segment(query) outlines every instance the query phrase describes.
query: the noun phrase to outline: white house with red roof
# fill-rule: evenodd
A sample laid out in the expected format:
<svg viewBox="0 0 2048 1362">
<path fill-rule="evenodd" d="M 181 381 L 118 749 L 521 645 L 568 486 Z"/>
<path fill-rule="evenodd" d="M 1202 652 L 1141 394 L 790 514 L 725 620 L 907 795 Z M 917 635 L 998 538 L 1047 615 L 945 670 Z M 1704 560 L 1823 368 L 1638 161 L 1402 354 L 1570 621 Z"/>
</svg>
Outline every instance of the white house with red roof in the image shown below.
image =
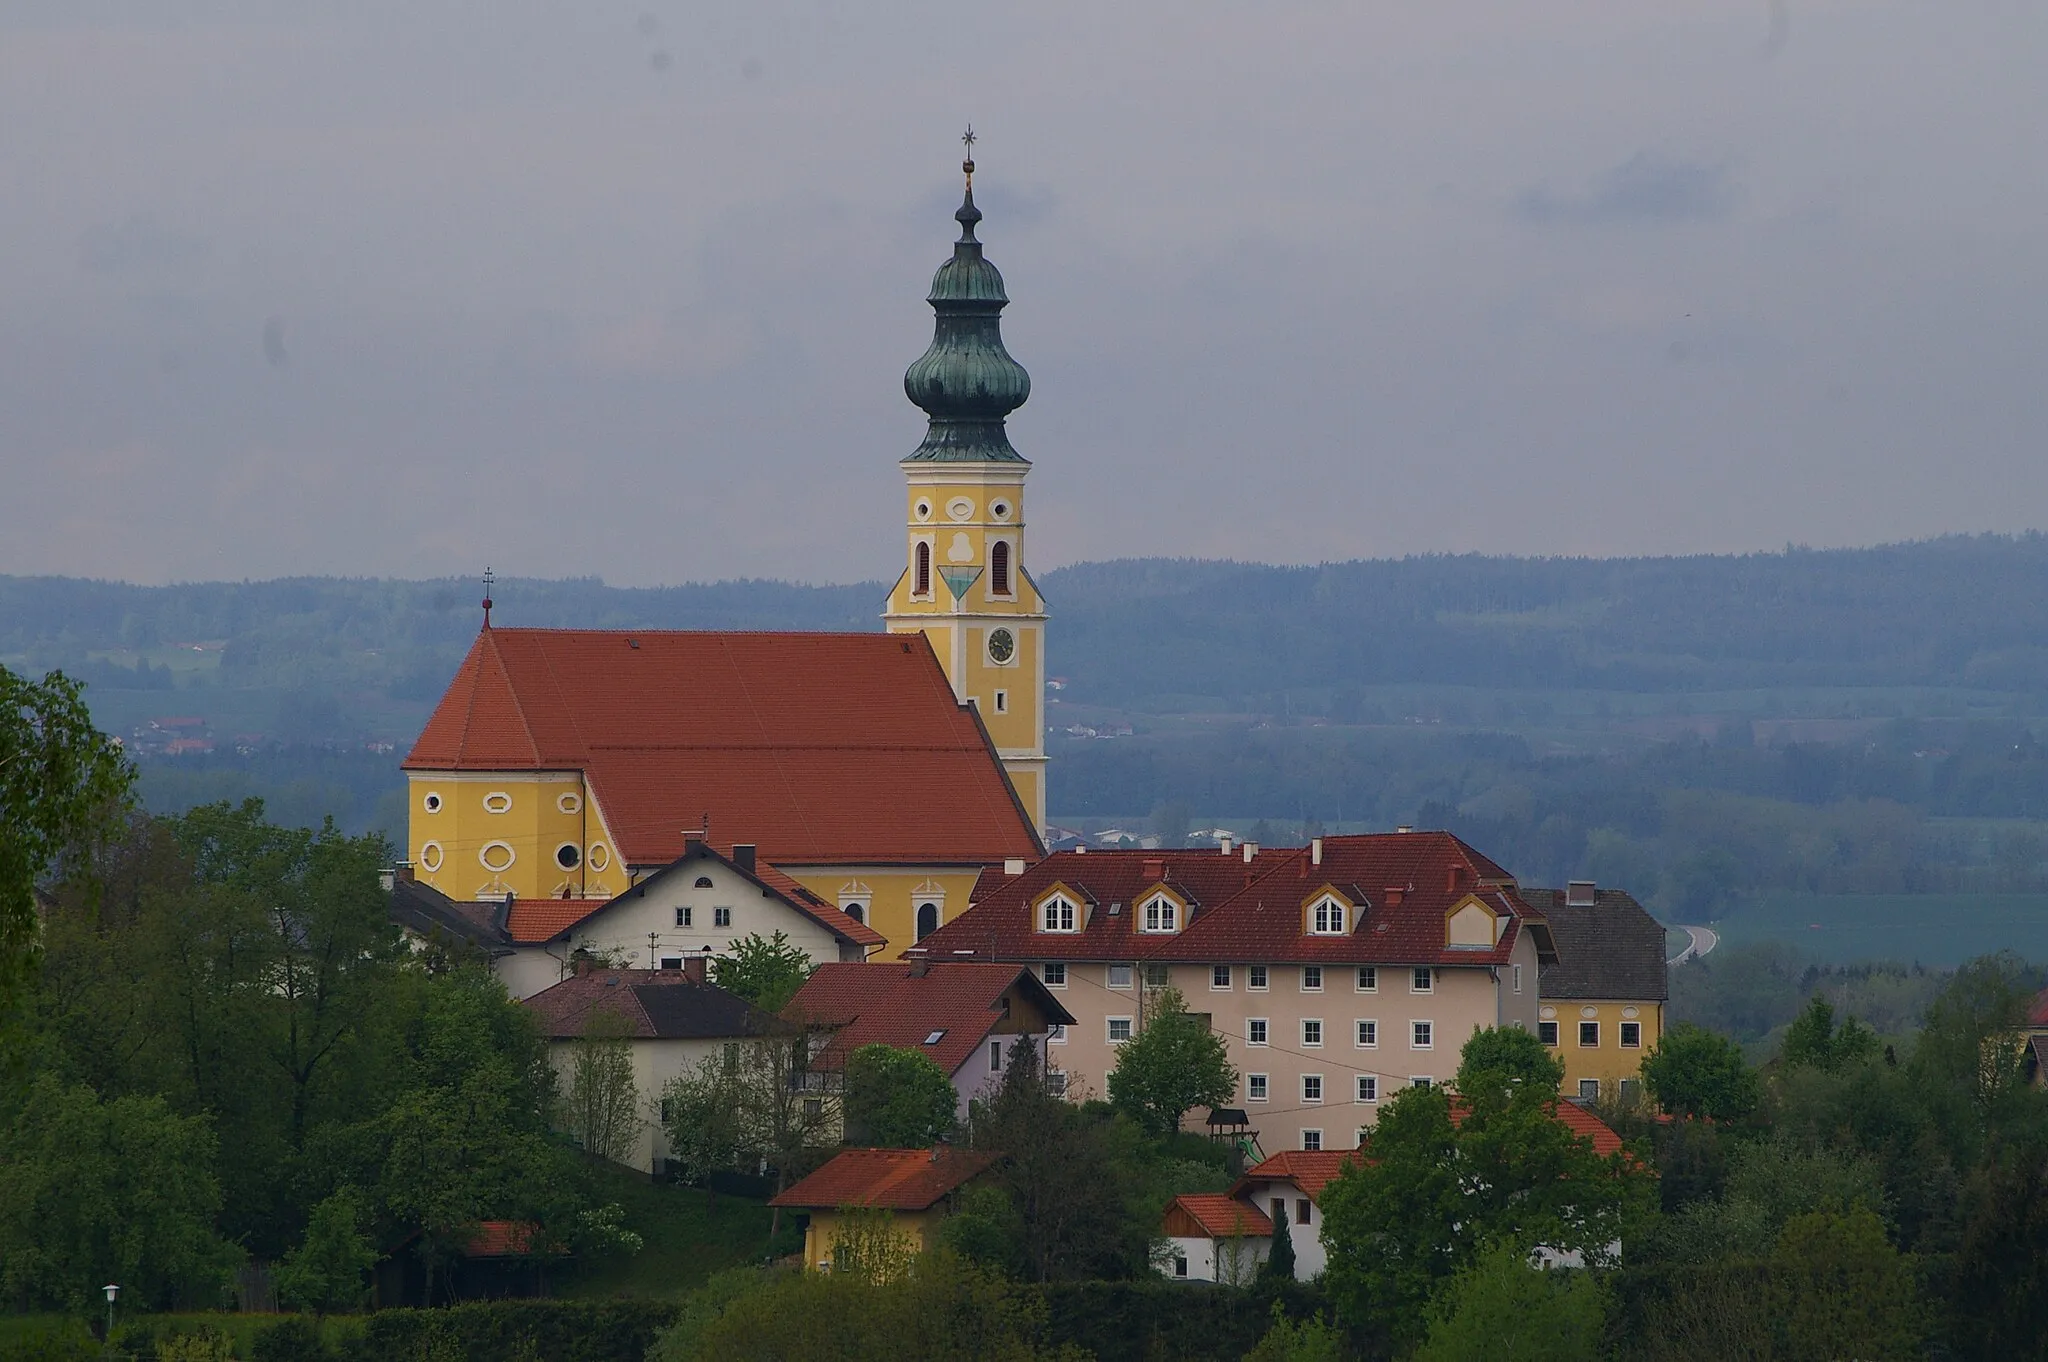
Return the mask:
<svg viewBox="0 0 2048 1362">
<path fill-rule="evenodd" d="M 1169 984 L 1226 1042 L 1241 1079 L 1231 1106 L 1246 1109 L 1266 1148 L 1353 1149 L 1375 1119 L 1379 1103 L 1411 1083 L 1442 1083 L 1455 1071 L 1464 1039 L 1481 1026 L 1537 1024 L 1539 967 L 1556 957 L 1546 922 L 1523 900 L 1509 873 L 1448 832 L 1414 832 L 1318 839 L 1306 848 L 1206 851 L 1076 850 L 982 876 L 972 908 L 912 950 L 927 957 L 1027 963 L 1079 1021 L 1049 1041 L 1056 1065 L 1102 1094 L 1119 1048 L 1144 1028 L 1148 1005 Z"/>
</svg>

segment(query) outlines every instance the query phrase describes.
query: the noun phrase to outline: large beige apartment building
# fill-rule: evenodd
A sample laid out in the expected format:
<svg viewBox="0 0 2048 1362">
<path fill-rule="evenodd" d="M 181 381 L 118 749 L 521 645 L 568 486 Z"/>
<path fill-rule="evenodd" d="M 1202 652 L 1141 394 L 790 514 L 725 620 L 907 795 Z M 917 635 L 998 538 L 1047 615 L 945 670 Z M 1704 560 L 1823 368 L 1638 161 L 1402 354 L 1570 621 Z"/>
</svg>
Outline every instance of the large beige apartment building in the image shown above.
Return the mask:
<svg viewBox="0 0 2048 1362">
<path fill-rule="evenodd" d="M 983 874 L 968 910 L 912 949 L 931 958 L 1028 962 L 1077 1021 L 1050 1037 L 1046 1053 L 1070 1091 L 1103 1096 L 1119 1048 L 1142 1030 L 1159 990 L 1171 984 L 1227 1043 L 1240 1080 L 1232 1105 L 1243 1106 L 1266 1149 L 1349 1149 L 1374 1122 L 1380 1103 L 1408 1084 L 1445 1082 L 1455 1072 L 1463 1042 L 1478 1028 L 1497 1025 L 1538 1026 L 1539 967 L 1556 959 L 1546 921 L 1523 899 L 1508 872 L 1447 832 L 1410 832 L 1317 839 L 1307 847 L 1268 851 L 1249 845 L 1214 851 L 1076 851 L 1057 853 L 1017 873 L 1010 867 Z"/>
</svg>

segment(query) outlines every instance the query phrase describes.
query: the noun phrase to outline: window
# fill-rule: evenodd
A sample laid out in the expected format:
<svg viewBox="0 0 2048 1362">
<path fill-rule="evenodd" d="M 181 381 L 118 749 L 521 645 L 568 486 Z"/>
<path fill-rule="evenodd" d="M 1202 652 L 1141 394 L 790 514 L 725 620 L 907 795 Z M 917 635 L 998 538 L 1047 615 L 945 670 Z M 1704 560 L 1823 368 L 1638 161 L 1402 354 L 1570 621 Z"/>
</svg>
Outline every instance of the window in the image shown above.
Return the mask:
<svg viewBox="0 0 2048 1362">
<path fill-rule="evenodd" d="M 1411 993 L 1424 994 L 1433 992 L 1433 971 L 1426 967 L 1412 969 Z"/>
<path fill-rule="evenodd" d="M 1112 1044 L 1124 1044 L 1132 1038 L 1132 1020 L 1129 1016 L 1107 1018 L 1107 1041 Z"/>
<path fill-rule="evenodd" d="M 1512 992 L 1519 994 L 1523 991 L 1523 965 L 1514 963 L 1511 970 L 1512 986 Z"/>
<path fill-rule="evenodd" d="M 1267 1018 L 1249 1018 L 1247 1022 L 1247 1045 L 1264 1046 L 1269 1044 L 1269 1023 Z"/>
<path fill-rule="evenodd" d="M 1251 991 L 1265 991 L 1268 987 L 1268 967 L 1264 965 L 1248 965 L 1247 988 Z"/>
<path fill-rule="evenodd" d="M 1170 983 L 1170 966 L 1164 963 L 1146 963 L 1143 967 L 1143 977 L 1146 988 L 1166 988 Z"/>
<path fill-rule="evenodd" d="M 989 1072 L 1000 1072 L 1002 1068 L 1002 1042 L 998 1040 L 991 1040 L 989 1048 Z"/>
<path fill-rule="evenodd" d="M 1358 1048 L 1377 1048 L 1377 1020 L 1360 1019 L 1355 1022 L 1356 1030 L 1355 1043 Z"/>
<path fill-rule="evenodd" d="M 990 559 L 991 595 L 1008 596 L 1012 594 L 1010 565 L 1010 545 L 1005 541 L 998 540 L 991 547 Z"/>
<path fill-rule="evenodd" d="M 998 689 L 993 694 L 994 709 L 997 714 L 1008 713 L 1008 702 L 1007 691 Z"/>
<path fill-rule="evenodd" d="M 802 1103 L 803 1118 L 808 1121 L 815 1121 L 822 1118 L 822 1098 L 805 1098 Z"/>
<path fill-rule="evenodd" d="M 1321 1019 L 1303 1019 L 1301 1023 L 1301 1042 L 1304 1047 L 1320 1047 L 1323 1042 L 1323 1032 Z"/>
<path fill-rule="evenodd" d="M 867 905 L 858 901 L 850 901 L 841 908 L 853 921 L 864 924 L 866 920 Z"/>
<path fill-rule="evenodd" d="M 1357 992 L 1366 993 L 1373 993 L 1377 991 L 1377 967 L 1358 967 L 1355 987 Z"/>
<path fill-rule="evenodd" d="M 1600 1041 L 1600 1025 L 1598 1021 L 1583 1021 L 1579 1024 L 1578 1033 L 1578 1043 L 1581 1048 L 1598 1048 Z"/>
<path fill-rule="evenodd" d="M 1322 1076 L 1318 1074 L 1306 1074 L 1301 1077 L 1301 1100 L 1306 1103 L 1320 1103 L 1323 1099 L 1323 1083 Z"/>
<path fill-rule="evenodd" d="M 1298 1198 L 1296 1204 L 1296 1212 L 1295 1223 L 1302 1226 L 1310 1226 L 1313 1221 L 1313 1204 L 1308 1198 Z M 1320 1149 L 1321 1145 L 1320 1141 L 1321 1131 L 1303 1131 L 1304 1136 L 1314 1135 L 1317 1141 L 1313 1144 L 1304 1143 L 1303 1149 Z"/>
<path fill-rule="evenodd" d="M 919 940 L 936 931 L 939 925 L 939 908 L 936 903 L 927 902 L 919 905 L 916 912 L 916 921 L 915 934 Z"/>
<path fill-rule="evenodd" d="M 722 1045 L 721 1055 L 722 1063 L 726 1073 L 736 1072 L 739 1066 L 740 1056 L 740 1046 L 734 1042 L 727 1042 Z"/>
<path fill-rule="evenodd" d="M 573 843 L 565 843 L 558 846 L 555 856 L 558 866 L 565 870 L 573 870 L 580 864 L 581 856 L 579 848 Z"/>
<path fill-rule="evenodd" d="M 1433 1022 L 1419 1020 L 1412 1022 L 1411 1049 L 1426 1050 L 1433 1048 Z"/>
<path fill-rule="evenodd" d="M 1268 1100 L 1268 1075 L 1263 1073 L 1250 1073 L 1246 1075 L 1247 1089 L 1247 1101 L 1262 1102 Z"/>
<path fill-rule="evenodd" d="M 1107 967 L 1107 982 L 1109 988 L 1129 990 L 1132 986 L 1132 966 L 1127 964 L 1112 964 Z"/>
<path fill-rule="evenodd" d="M 1064 1097 L 1067 1090 L 1068 1075 L 1064 1072 L 1059 1070 L 1048 1070 L 1044 1076 L 1047 1092 L 1056 1097 Z"/>
<path fill-rule="evenodd" d="M 1183 1255 L 1176 1255 L 1173 1261 L 1173 1275 L 1177 1278 L 1184 1279 L 1188 1277 L 1189 1271 L 1188 1259 Z"/>
<path fill-rule="evenodd" d="M 1054 897 L 1044 903 L 1041 910 L 1041 930 L 1052 933 L 1071 933 L 1077 930 L 1075 905 L 1064 898 Z"/>
<path fill-rule="evenodd" d="M 1228 965 L 1217 965 L 1212 967 L 1212 975 L 1211 988 L 1217 990 L 1228 990 L 1232 988 L 1232 967 Z"/>
<path fill-rule="evenodd" d="M 1434 1079 L 1427 1075 L 1410 1076 L 1409 1082 L 1411 1086 L 1426 1089 L 1434 1086 Z"/>
<path fill-rule="evenodd" d="M 1619 1043 L 1621 1048 L 1641 1048 L 1641 1023 L 1624 1021 L 1620 1025 L 1620 1032 Z"/>
<path fill-rule="evenodd" d="M 686 906 L 675 908 L 675 925 L 679 927 L 689 927 L 693 925 L 693 908 Z"/>
<path fill-rule="evenodd" d="M 1356 1079 L 1356 1100 L 1362 1103 L 1376 1103 L 1378 1099 L 1377 1077 L 1373 1075 L 1358 1075 Z"/>
<path fill-rule="evenodd" d="M 1067 966 L 1065 962 L 1047 962 L 1042 967 L 1042 980 L 1048 988 L 1064 988 L 1067 983 Z"/>
<path fill-rule="evenodd" d="M 1558 1023 L 1554 1021 L 1538 1021 L 1538 1038 L 1541 1043 L 1550 1047 L 1556 1047 L 1559 1043 Z"/>
<path fill-rule="evenodd" d="M 1600 1096 L 1600 1081 L 1596 1078 L 1586 1078 L 1579 1080 L 1579 1099 L 1585 1101 L 1597 1101 Z"/>
<path fill-rule="evenodd" d="M 1315 903 L 1312 913 L 1310 933 L 1320 935 L 1339 935 L 1344 933 L 1346 916 L 1344 904 L 1333 899 L 1325 898 Z"/>
<path fill-rule="evenodd" d="M 931 544 L 920 540 L 915 547 L 913 594 L 921 597 L 931 595 Z"/>
<path fill-rule="evenodd" d="M 1624 1078 L 1619 1081 L 1619 1094 L 1621 1102 L 1625 1105 L 1632 1105 L 1639 1100 L 1642 1083 L 1640 1079 L 1630 1078 Z"/>
<path fill-rule="evenodd" d="M 925 1038 L 923 1044 L 927 1046 L 937 1045 L 943 1038 L 946 1033 L 945 1028 L 930 1031 Z"/>
<path fill-rule="evenodd" d="M 1301 1131 L 1301 1148 L 1305 1151 L 1319 1151 L 1322 1146 L 1321 1142 L 1322 1134 L 1321 1129 L 1305 1128 Z M 1297 1202 L 1298 1207 L 1305 1208 L 1311 1204 L 1304 1200 Z M 1306 1225 L 1307 1219 L 1298 1215 L 1296 1223 Z"/>
<path fill-rule="evenodd" d="M 1046 1041 L 1050 1044 L 1064 1044 L 1067 1040 L 1067 1029 L 1065 1024 L 1054 1023 L 1049 1025 Z"/>
<path fill-rule="evenodd" d="M 683 967 L 683 960 L 679 957 L 661 957 L 660 968 L 665 971 L 680 971 Z"/>
<path fill-rule="evenodd" d="M 1303 966 L 1301 981 L 1301 989 L 1306 992 L 1320 992 L 1323 987 L 1323 971 L 1321 966 Z"/>
<path fill-rule="evenodd" d="M 1172 899 L 1157 897 L 1147 902 L 1144 909 L 1143 930 L 1147 932 L 1175 932 L 1178 928 L 1178 906 Z"/>
<path fill-rule="evenodd" d="M 659 1104 L 659 1119 L 661 1123 L 666 1124 L 672 1119 L 672 1104 L 669 1098 L 661 1098 Z"/>
<path fill-rule="evenodd" d="M 714 907 L 714 927 L 730 927 L 732 923 L 732 914 L 733 910 L 729 907 Z"/>
</svg>

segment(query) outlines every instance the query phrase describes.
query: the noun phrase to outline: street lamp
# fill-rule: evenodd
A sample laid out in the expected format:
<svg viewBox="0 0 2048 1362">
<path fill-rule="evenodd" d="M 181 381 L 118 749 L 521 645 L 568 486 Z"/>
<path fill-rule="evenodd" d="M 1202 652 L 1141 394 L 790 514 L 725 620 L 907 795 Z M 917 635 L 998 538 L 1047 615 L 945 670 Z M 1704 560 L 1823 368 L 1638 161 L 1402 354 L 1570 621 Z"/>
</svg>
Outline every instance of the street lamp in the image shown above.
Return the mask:
<svg viewBox="0 0 2048 1362">
<path fill-rule="evenodd" d="M 107 1322 L 106 1341 L 111 1348 L 115 1305 L 120 1288 L 117 1284 L 108 1283 L 103 1289 L 107 1303 Z"/>
</svg>

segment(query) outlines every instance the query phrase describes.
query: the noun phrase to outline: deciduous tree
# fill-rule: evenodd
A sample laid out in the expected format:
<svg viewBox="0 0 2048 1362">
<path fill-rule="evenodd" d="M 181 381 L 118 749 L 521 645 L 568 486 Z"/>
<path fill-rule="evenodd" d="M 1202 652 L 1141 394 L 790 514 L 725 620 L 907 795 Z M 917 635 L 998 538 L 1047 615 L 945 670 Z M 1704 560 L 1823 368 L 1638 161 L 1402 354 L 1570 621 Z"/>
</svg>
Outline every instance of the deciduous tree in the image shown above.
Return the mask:
<svg viewBox="0 0 2048 1362">
<path fill-rule="evenodd" d="M 644 1122 L 640 1093 L 634 1075 L 630 1041 L 631 1027 L 623 1015 L 614 1008 L 596 1007 L 585 1018 L 581 1036 L 572 1042 L 565 1108 L 567 1130 L 589 1154 L 616 1163 L 629 1163 L 641 1145 Z"/>
<path fill-rule="evenodd" d="M 731 943 L 727 951 L 713 958 L 711 964 L 712 980 L 720 987 L 739 996 L 767 1012 L 780 1012 L 808 979 L 814 967 L 807 954 L 778 929 L 770 938 L 754 933 Z"/>
<path fill-rule="evenodd" d="M 1760 1092 L 1754 1071 L 1747 1065 L 1738 1046 L 1725 1038 L 1692 1024 L 1681 1022 L 1668 1029 L 1642 1066 L 1644 1080 L 1653 1096 L 1672 1114 L 1721 1120 L 1744 1118 L 1757 1108 Z"/>
<path fill-rule="evenodd" d="M 940 1066 L 924 1054 L 878 1043 L 857 1048 L 847 1059 L 845 1070 L 846 1139 L 851 1143 L 888 1147 L 924 1147 L 953 1128 L 959 1099 L 951 1080 Z"/>
<path fill-rule="evenodd" d="M 1107 1081 L 1112 1104 L 1130 1113 L 1149 1132 L 1163 1135 L 1178 1130 L 1184 1114 L 1198 1105 L 1217 1105 L 1229 1100 L 1236 1090 L 1238 1074 L 1230 1062 L 1227 1044 L 1201 1019 L 1190 1013 L 1179 990 L 1168 986 L 1150 997 L 1144 1028 L 1121 1048 Z"/>
</svg>

